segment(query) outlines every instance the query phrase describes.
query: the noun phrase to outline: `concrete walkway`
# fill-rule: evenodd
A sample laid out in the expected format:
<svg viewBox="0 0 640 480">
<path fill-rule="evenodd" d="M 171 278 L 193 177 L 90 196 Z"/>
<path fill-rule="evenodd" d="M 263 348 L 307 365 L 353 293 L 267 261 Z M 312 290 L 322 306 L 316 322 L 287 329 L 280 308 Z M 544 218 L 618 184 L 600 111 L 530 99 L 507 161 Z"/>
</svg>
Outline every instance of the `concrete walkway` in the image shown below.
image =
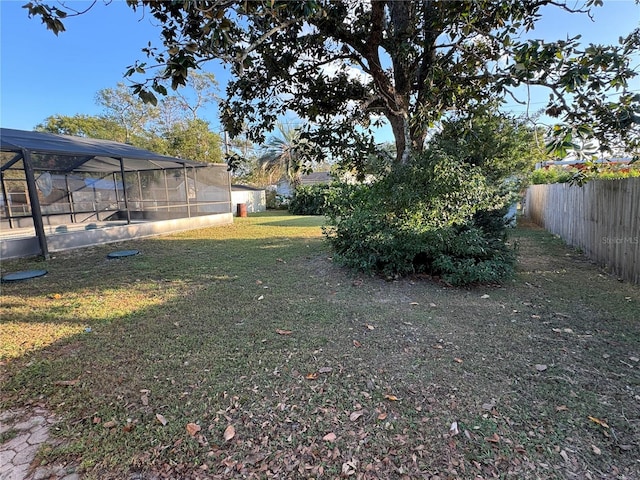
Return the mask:
<svg viewBox="0 0 640 480">
<path fill-rule="evenodd" d="M 66 465 L 38 465 L 35 460 L 36 454 L 41 447 L 49 441 L 49 429 L 55 422 L 54 416 L 45 409 L 36 407 L 31 409 L 12 410 L 0 413 L 0 438 L 7 439 L 4 443 L 0 444 L 0 480 L 77 480 L 81 477 L 75 472 L 75 467 L 70 467 Z"/>
</svg>

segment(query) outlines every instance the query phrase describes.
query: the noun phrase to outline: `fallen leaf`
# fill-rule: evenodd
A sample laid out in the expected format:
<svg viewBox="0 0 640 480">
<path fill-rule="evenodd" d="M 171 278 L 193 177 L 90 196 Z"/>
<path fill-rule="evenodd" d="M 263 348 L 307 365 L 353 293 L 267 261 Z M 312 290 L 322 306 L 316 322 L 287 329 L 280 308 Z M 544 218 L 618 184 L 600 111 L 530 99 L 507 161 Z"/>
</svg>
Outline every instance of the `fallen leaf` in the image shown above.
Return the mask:
<svg viewBox="0 0 640 480">
<path fill-rule="evenodd" d="M 374 330 L 376 328 L 372 325 L 368 324 L 366 324 L 366 328 L 370 330 Z"/>
<path fill-rule="evenodd" d="M 378 420 L 385 420 L 387 418 L 388 414 L 385 412 L 381 412 L 377 417 Z"/>
<path fill-rule="evenodd" d="M 280 335 L 290 335 L 294 332 L 288 330 L 276 329 L 276 333 Z"/>
<path fill-rule="evenodd" d="M 79 381 L 79 379 L 74 379 L 76 380 L 68 380 L 58 381 L 54 382 L 54 385 L 61 386 L 75 386 Z"/>
<path fill-rule="evenodd" d="M 199 431 L 200 433 L 201 428 L 200 426 L 194 423 L 188 423 L 186 426 L 187 433 L 191 436 L 194 437 Z"/>
<path fill-rule="evenodd" d="M 335 433 L 331 432 L 327 434 L 321 439 L 324 441 L 330 442 L 334 442 L 335 441 L 337 437 L 336 437 Z"/>
<path fill-rule="evenodd" d="M 157 420 L 164 426 L 168 423 L 164 416 L 158 413 L 156 416 Z"/>
<path fill-rule="evenodd" d="M 362 410 L 357 410 L 359 411 L 355 411 L 350 414 L 349 418 L 352 422 L 355 421 L 363 415 L 364 411 Z"/>
<path fill-rule="evenodd" d="M 411 302 L 410 305 L 414 306 L 418 306 L 420 304 L 417 302 Z"/>
<path fill-rule="evenodd" d="M 458 425 L 456 421 L 453 421 L 451 425 L 449 430 L 449 434 L 453 436 L 458 435 L 459 433 Z"/>
<path fill-rule="evenodd" d="M 541 364 L 536 364 L 535 367 L 536 370 L 540 372 L 547 370 L 547 365 Z"/>
<path fill-rule="evenodd" d="M 480 297 L 482 299 L 487 299 L 491 297 L 487 294 L 485 294 Z"/>
<path fill-rule="evenodd" d="M 307 380 L 316 380 L 318 377 L 318 373 L 316 372 L 312 373 L 308 373 L 305 377 Z"/>
<path fill-rule="evenodd" d="M 286 265 L 286 261 L 282 260 L 284 259 L 278 258 L 277 257 L 277 262 L 285 263 Z"/>
<path fill-rule="evenodd" d="M 438 306 L 434 303 L 430 303 L 429 305 L 431 308 L 435 308 Z"/>
<path fill-rule="evenodd" d="M 347 477 L 355 475 L 357 471 L 357 460 L 353 459 L 348 462 L 343 463 L 341 469 L 342 477 Z"/>
<path fill-rule="evenodd" d="M 592 445 L 591 448 L 594 454 L 597 455 L 601 455 L 601 449 L 594 445 Z"/>
<path fill-rule="evenodd" d="M 225 430 L 223 434 L 223 437 L 225 441 L 230 441 L 235 435 L 235 429 L 232 425 L 228 425 Z"/>
<path fill-rule="evenodd" d="M 363 280 L 361 279 L 355 279 L 352 283 L 353 286 L 361 286 L 363 284 Z"/>
<path fill-rule="evenodd" d="M 432 348 L 437 349 L 442 349 L 444 348 L 443 345 L 439 344 L 436 344 L 432 346 Z"/>
<path fill-rule="evenodd" d="M 63 296 L 59 293 L 55 293 L 50 296 L 51 299 L 61 299 L 62 297 Z"/>
<path fill-rule="evenodd" d="M 147 395 L 146 393 L 141 396 L 141 401 L 144 406 L 148 406 L 149 402 L 149 400 Z"/>
<path fill-rule="evenodd" d="M 500 438 L 497 433 L 495 433 L 490 437 L 485 438 L 486 441 L 492 443 L 498 443 L 500 442 Z"/>
<path fill-rule="evenodd" d="M 636 363 L 640 361 L 640 358 L 638 357 L 632 356 L 628 358 L 630 359 L 629 360 L 633 362 L 637 362 Z"/>
<path fill-rule="evenodd" d="M 353 345 L 357 348 L 362 347 L 362 344 L 358 341 L 357 340 L 353 340 Z"/>
<path fill-rule="evenodd" d="M 94 424 L 98 424 L 101 423 L 101 418 L 99 417 L 94 417 L 93 420 L 92 420 Z"/>
<path fill-rule="evenodd" d="M 260 295 L 257 299 L 259 301 L 264 299 L 264 295 Z"/>
<path fill-rule="evenodd" d="M 391 401 L 398 401 L 398 399 L 395 395 L 389 394 L 385 394 L 384 398 Z"/>
<path fill-rule="evenodd" d="M 558 412 L 563 411 L 567 411 L 568 409 L 569 408 L 565 405 L 558 405 L 560 406 L 556 406 L 555 410 Z"/>
<path fill-rule="evenodd" d="M 123 431 L 127 433 L 131 431 L 134 427 L 134 424 L 130 422 L 129 422 L 123 427 Z"/>
<path fill-rule="evenodd" d="M 117 424 L 115 420 L 113 420 L 103 423 L 103 427 L 107 429 L 110 429 L 116 426 Z"/>
<path fill-rule="evenodd" d="M 259 285 L 261 285 L 263 282 L 260 280 L 256 280 L 256 284 Z"/>
<path fill-rule="evenodd" d="M 333 367 L 322 367 L 317 371 L 321 374 L 324 374 L 331 373 L 333 369 L 331 368 Z"/>
<path fill-rule="evenodd" d="M 493 401 L 489 402 L 487 402 L 482 405 L 482 409 L 487 411 L 491 411 L 496 405 L 497 404 Z"/>
<path fill-rule="evenodd" d="M 568 455 L 565 450 L 561 450 L 560 452 L 560 456 L 568 463 L 569 462 L 569 458 Z"/>
<path fill-rule="evenodd" d="M 588 419 L 597 424 L 605 428 L 610 428 L 608 424 L 604 421 L 592 416 L 588 416 Z"/>
<path fill-rule="evenodd" d="M 463 363 L 463 360 L 460 358 L 457 357 L 453 359 L 454 362 L 459 363 Z"/>
</svg>

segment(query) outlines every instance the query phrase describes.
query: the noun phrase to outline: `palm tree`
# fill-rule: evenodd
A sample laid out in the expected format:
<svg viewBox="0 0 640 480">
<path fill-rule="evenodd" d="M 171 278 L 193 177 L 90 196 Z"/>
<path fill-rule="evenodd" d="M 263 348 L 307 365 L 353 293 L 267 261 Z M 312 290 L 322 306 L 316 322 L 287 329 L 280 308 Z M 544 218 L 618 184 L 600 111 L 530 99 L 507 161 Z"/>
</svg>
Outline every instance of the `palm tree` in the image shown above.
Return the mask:
<svg viewBox="0 0 640 480">
<path fill-rule="evenodd" d="M 286 178 L 294 189 L 300 184 L 300 178 L 305 161 L 304 154 L 301 148 L 301 139 L 300 130 L 295 128 L 291 128 L 279 123 L 277 126 L 277 132 L 270 137 L 264 147 L 264 152 L 258 159 L 258 167 L 271 178 Z"/>
</svg>

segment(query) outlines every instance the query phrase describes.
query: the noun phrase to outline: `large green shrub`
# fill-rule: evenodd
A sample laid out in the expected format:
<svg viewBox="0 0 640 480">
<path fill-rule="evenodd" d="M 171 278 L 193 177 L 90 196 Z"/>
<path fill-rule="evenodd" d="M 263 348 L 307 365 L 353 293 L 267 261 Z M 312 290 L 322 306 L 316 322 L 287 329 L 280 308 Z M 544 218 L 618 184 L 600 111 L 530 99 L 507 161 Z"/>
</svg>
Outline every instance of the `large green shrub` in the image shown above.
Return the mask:
<svg viewBox="0 0 640 480">
<path fill-rule="evenodd" d="M 331 213 L 336 214 L 350 203 L 352 197 L 358 188 L 357 186 L 339 182 L 334 182 L 330 184 L 302 185 L 297 187 L 294 194 L 289 203 L 289 212 L 293 214 L 302 215 L 327 215 Z"/>
<path fill-rule="evenodd" d="M 514 256 L 503 240 L 505 227 L 505 222 L 499 227 L 495 221 L 508 201 L 496 188 L 490 186 L 478 168 L 465 164 L 437 151 L 428 151 L 404 166 L 397 167 L 383 179 L 369 186 L 358 186 L 340 207 L 328 212 L 329 218 L 325 233 L 334 250 L 334 259 L 341 264 L 362 271 L 381 274 L 389 278 L 414 273 L 426 273 L 439 276 L 445 281 L 455 285 L 482 282 L 495 282 L 505 278 L 512 272 Z"/>
</svg>

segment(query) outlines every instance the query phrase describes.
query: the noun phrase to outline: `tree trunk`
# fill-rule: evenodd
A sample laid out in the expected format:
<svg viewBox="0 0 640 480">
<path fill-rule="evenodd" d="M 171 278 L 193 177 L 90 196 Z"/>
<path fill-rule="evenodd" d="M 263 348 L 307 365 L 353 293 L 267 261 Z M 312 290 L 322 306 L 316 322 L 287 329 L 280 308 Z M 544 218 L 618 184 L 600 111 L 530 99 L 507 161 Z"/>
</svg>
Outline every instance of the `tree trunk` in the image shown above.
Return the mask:
<svg viewBox="0 0 640 480">
<path fill-rule="evenodd" d="M 402 164 L 406 164 L 408 161 L 412 152 L 412 142 L 410 134 L 409 121 L 408 115 L 403 116 L 397 115 L 386 115 L 390 122 L 395 140 L 396 148 L 396 163 Z"/>
</svg>

